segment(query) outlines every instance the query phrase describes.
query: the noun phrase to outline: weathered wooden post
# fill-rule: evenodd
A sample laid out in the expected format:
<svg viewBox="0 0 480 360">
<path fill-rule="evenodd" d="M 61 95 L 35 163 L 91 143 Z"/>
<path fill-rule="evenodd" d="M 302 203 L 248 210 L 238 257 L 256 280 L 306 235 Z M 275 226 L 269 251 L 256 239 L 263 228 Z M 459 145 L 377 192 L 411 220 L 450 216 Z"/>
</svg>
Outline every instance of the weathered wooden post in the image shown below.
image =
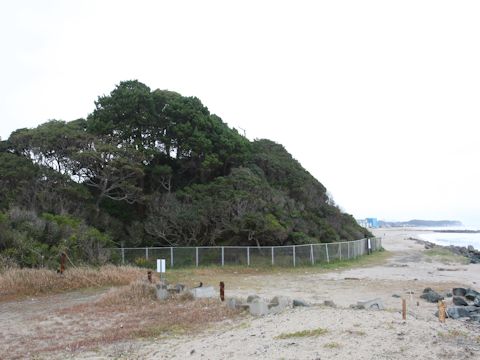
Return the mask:
<svg viewBox="0 0 480 360">
<path fill-rule="evenodd" d="M 441 323 L 445 323 L 446 315 L 446 308 L 445 303 L 443 300 L 439 300 L 438 303 L 438 312 L 439 320 Z"/>
<path fill-rule="evenodd" d="M 224 291 L 225 285 L 223 281 L 221 281 L 220 284 L 220 297 L 221 301 L 224 301 L 225 297 L 224 295 Z"/>
<path fill-rule="evenodd" d="M 405 320 L 406 320 L 406 299 L 404 298 L 402 298 L 402 319 Z"/>
</svg>

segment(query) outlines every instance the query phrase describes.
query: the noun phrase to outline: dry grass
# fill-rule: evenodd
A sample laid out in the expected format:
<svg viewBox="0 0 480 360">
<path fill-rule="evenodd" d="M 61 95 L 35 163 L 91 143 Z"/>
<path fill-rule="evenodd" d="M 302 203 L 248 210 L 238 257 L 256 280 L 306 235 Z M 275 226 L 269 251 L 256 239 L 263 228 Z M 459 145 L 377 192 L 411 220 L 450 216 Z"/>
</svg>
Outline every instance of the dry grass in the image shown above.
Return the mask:
<svg viewBox="0 0 480 360">
<path fill-rule="evenodd" d="M 139 278 L 145 276 L 145 270 L 139 268 L 127 266 L 121 266 L 107 265 L 99 268 L 87 267 L 80 267 L 67 269 L 62 276 L 54 271 L 46 269 L 10 269 L 0 274 L 0 299 L 11 299 L 17 297 L 55 293 L 84 288 L 98 288 L 108 286 L 126 285 Z"/>
<path fill-rule="evenodd" d="M 276 339 L 283 339 L 296 338 L 311 337 L 315 337 L 327 334 L 329 330 L 322 328 L 319 328 L 311 330 L 306 330 L 290 333 L 283 333 L 274 338 Z"/>
</svg>

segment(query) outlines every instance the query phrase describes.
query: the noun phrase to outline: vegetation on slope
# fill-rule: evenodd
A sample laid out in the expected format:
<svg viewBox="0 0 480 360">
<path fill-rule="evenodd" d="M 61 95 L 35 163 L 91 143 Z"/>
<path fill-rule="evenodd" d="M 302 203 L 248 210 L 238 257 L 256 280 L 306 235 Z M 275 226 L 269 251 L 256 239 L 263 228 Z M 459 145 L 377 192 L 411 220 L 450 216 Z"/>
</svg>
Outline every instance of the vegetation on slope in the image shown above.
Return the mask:
<svg viewBox="0 0 480 360">
<path fill-rule="evenodd" d="M 33 129 L 20 129 L 11 134 L 10 138 L 0 143 L 0 186 L 4 189 L 0 195 L 0 249 L 3 259 L 13 259 L 22 265 L 31 266 L 46 265 L 62 251 L 66 251 L 77 261 L 101 263 L 108 257 L 102 249 L 111 246 L 218 245 L 276 245 L 353 240 L 367 235 L 366 230 L 358 226 L 351 216 L 343 213 L 330 201 L 323 186 L 312 176 L 279 144 L 264 139 L 251 142 L 214 115 L 196 97 L 184 97 L 175 92 L 151 89 L 137 81 L 126 81 L 120 83 L 109 95 L 99 97 L 92 112 L 87 118 L 68 122 L 51 120 Z"/>
</svg>

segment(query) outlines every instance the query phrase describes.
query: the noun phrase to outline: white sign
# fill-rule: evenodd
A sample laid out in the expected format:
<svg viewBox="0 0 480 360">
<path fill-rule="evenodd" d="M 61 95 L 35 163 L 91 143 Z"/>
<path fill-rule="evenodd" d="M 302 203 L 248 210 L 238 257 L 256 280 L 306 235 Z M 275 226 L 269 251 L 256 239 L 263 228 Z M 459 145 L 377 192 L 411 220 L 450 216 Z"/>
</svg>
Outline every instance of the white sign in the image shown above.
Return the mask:
<svg viewBox="0 0 480 360">
<path fill-rule="evenodd" d="M 157 259 L 157 272 L 160 273 L 165 273 L 166 271 L 166 260 L 164 259 Z"/>
</svg>

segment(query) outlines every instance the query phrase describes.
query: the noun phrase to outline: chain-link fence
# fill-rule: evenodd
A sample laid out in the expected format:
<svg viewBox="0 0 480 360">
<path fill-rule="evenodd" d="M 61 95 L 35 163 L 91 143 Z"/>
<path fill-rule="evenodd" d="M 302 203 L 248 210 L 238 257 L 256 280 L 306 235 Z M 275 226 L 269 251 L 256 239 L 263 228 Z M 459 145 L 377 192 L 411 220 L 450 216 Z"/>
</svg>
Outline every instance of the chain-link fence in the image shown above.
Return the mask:
<svg viewBox="0 0 480 360">
<path fill-rule="evenodd" d="M 314 265 L 318 263 L 328 263 L 334 261 L 352 259 L 381 249 L 381 238 L 369 238 L 352 241 L 320 244 L 277 246 L 262 246 L 258 247 L 248 246 L 222 246 L 200 247 L 159 247 L 137 248 L 120 248 L 112 249 L 112 258 L 123 264 L 132 264 L 150 267 L 154 267 L 157 259 L 165 259 L 167 268 L 216 265 L 220 266 L 228 265 L 261 266 L 269 265 L 276 266 L 297 266 Z"/>
</svg>

